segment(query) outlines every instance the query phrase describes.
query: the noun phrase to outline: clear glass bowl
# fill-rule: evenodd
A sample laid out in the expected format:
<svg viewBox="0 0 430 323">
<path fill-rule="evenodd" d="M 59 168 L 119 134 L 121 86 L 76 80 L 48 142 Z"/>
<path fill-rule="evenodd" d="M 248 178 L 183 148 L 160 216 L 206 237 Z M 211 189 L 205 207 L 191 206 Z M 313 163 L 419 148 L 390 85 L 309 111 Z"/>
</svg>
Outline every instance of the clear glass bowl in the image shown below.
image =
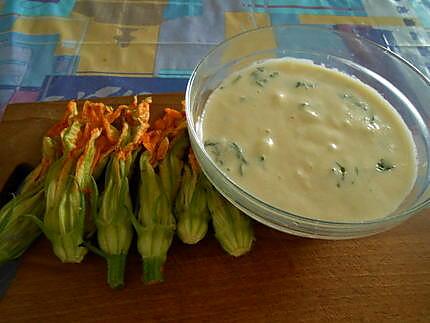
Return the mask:
<svg viewBox="0 0 430 323">
<path fill-rule="evenodd" d="M 428 127 L 430 119 L 430 81 L 410 63 L 394 53 L 375 43 L 346 32 L 341 32 L 329 29 L 301 26 L 273 26 L 249 31 L 238 35 L 220 44 L 205 57 L 195 69 L 189 81 L 186 93 L 186 109 L 188 126 L 192 145 L 196 156 L 204 172 L 216 188 L 237 207 L 256 220 L 273 228 L 296 235 L 315 238 L 342 239 L 366 236 L 389 229 L 410 217 L 430 204 L 430 136 Z M 210 94 L 227 75 L 261 59 L 287 57 L 307 59 L 354 76 L 375 89 L 399 112 L 411 131 L 417 148 L 418 176 L 412 191 L 396 211 L 383 218 L 371 221 L 349 222 L 336 222 L 315 220 L 275 208 L 243 190 L 220 170 L 205 150 L 202 140 L 201 120 L 205 107 L 205 102 Z"/>
</svg>

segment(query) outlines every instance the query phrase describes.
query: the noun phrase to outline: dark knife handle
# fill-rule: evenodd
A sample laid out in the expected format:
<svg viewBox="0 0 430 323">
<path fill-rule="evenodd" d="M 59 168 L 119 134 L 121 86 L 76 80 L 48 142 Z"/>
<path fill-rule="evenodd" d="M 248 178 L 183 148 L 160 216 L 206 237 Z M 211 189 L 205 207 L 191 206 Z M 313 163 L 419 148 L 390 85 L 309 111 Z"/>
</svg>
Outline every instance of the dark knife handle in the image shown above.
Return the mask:
<svg viewBox="0 0 430 323">
<path fill-rule="evenodd" d="M 29 173 L 31 172 L 34 167 L 29 164 L 24 163 L 17 165 L 11 174 L 8 178 L 2 189 L 0 193 L 0 206 L 5 204 L 12 199 L 14 193 L 16 194 L 21 184 Z"/>
</svg>

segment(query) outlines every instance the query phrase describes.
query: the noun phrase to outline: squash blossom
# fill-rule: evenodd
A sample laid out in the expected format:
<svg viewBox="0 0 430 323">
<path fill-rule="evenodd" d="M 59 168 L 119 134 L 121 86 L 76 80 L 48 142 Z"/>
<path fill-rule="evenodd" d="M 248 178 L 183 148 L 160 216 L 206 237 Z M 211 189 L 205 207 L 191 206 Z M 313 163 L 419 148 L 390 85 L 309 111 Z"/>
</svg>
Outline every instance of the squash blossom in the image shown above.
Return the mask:
<svg viewBox="0 0 430 323">
<path fill-rule="evenodd" d="M 149 125 L 149 100 L 144 101 L 137 105 L 137 97 L 131 106 L 122 106 L 124 119 L 122 123 L 122 129 L 118 144 L 113 153 L 107 166 L 105 177 L 105 188 L 101 195 L 99 208 L 96 214 L 95 221 L 97 228 L 97 238 L 100 251 L 95 251 L 106 259 L 108 268 L 107 282 L 113 288 L 118 288 L 124 286 L 124 274 L 127 256 L 133 235 L 133 230 L 131 222 L 133 215 L 133 209 L 129 187 L 129 181 L 132 167 L 142 141 L 142 137 Z"/>
<path fill-rule="evenodd" d="M 207 197 L 206 188 L 210 185 L 202 172 L 190 147 L 188 157 L 188 162 L 184 167 L 179 192 L 176 199 L 175 208 L 175 213 L 177 221 L 177 233 L 180 239 L 185 243 L 190 244 L 194 244 L 203 239 L 207 232 L 208 228 L 208 223 L 210 219 L 210 215 L 207 206 Z"/>
</svg>

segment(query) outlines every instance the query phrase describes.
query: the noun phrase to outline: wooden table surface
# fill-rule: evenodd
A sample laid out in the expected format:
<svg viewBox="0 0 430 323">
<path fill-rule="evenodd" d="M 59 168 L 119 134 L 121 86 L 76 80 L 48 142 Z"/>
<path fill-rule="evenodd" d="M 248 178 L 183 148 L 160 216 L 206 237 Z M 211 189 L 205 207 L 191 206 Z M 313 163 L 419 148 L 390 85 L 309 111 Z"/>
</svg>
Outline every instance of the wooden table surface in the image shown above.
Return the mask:
<svg viewBox="0 0 430 323">
<path fill-rule="evenodd" d="M 171 247 L 165 269 L 165 283 L 145 286 L 141 281 L 141 262 L 135 248 L 130 252 L 126 273 L 126 287 L 121 290 L 112 290 L 105 284 L 106 266 L 104 260 L 90 253 L 81 264 L 63 264 L 54 256 L 46 239 L 40 238 L 23 257 L 16 276 L 6 294 L 0 302 L 0 322 L 26 321 L 31 322 L 84 322 L 88 321 L 121 322 L 135 321 L 210 322 L 238 321 L 243 322 L 337 322 L 341 321 L 364 322 L 430 322 L 430 211 L 426 210 L 392 230 L 375 236 L 355 240 L 335 241 L 314 240 L 296 237 L 276 231 L 255 223 L 256 241 L 253 250 L 249 254 L 237 259 L 227 255 L 220 247 L 210 231 L 205 239 L 195 246 L 187 246 L 176 240 Z"/>
<path fill-rule="evenodd" d="M 63 264 L 53 255 L 46 239 L 40 239 L 24 257 L 15 278 L 0 305 L 0 321 L 9 322 L 17 321 L 40 322 L 52 321 L 71 322 L 99 321 L 108 322 L 132 321 L 213 322 L 235 321 L 248 322 L 321 322 L 325 321 L 382 322 L 430 322 L 430 213 L 426 212 L 385 233 L 357 240 L 335 241 L 314 240 L 296 237 L 273 230 L 260 225 L 255 225 L 257 240 L 251 254 L 236 259 L 225 254 L 211 233 L 201 242 L 195 246 L 186 246 L 176 240 L 170 250 L 165 269 L 165 283 L 145 286 L 141 281 L 141 263 L 136 251 L 131 251 L 126 272 L 126 287 L 121 290 L 111 290 L 105 283 L 106 268 L 103 259 L 91 254 L 80 264 Z"/>
</svg>

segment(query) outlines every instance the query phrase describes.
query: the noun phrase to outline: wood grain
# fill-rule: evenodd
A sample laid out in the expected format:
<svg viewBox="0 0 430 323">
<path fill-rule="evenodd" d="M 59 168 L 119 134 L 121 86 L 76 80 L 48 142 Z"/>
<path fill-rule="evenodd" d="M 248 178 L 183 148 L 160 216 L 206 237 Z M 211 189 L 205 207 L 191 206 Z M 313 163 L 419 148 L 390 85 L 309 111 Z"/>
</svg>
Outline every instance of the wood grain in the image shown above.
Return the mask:
<svg viewBox="0 0 430 323">
<path fill-rule="evenodd" d="M 165 283 L 145 286 L 141 281 L 141 262 L 134 245 L 129 257 L 126 275 L 126 288 L 114 291 L 105 284 L 106 267 L 104 260 L 92 254 L 87 256 L 82 264 L 63 264 L 54 256 L 46 239 L 41 237 L 24 256 L 16 277 L 0 304 L 0 322 L 24 321 L 29 322 L 86 322 L 92 321 L 115 322 L 141 321 L 150 322 L 168 321 L 175 322 L 403 322 L 430 322 L 430 212 L 427 210 L 388 232 L 362 239 L 341 241 L 327 241 L 299 238 L 256 224 L 255 228 L 257 240 L 251 253 L 236 259 L 223 252 L 211 232 L 197 246 L 187 246 L 176 240 L 170 250 L 165 269 Z"/>
<path fill-rule="evenodd" d="M 211 233 L 197 246 L 187 246 L 175 240 L 170 252 L 165 268 L 165 283 L 145 286 L 141 281 L 141 262 L 135 249 L 129 256 L 126 277 L 126 288 L 112 292 L 105 282 L 105 262 L 95 255 L 89 255 L 81 265 L 61 264 L 52 253 L 47 239 L 40 239 L 24 257 L 15 280 L 0 304 L 0 321 L 9 322 L 16 321 L 43 322 L 52 321 L 73 322 L 99 321 L 108 322 L 131 321 L 217 322 L 230 321 L 253 322 L 322 322 L 326 321 L 375 322 L 428 322 L 430 318 L 430 221 L 428 211 L 389 232 L 358 240 L 334 241 L 313 240 L 295 237 L 259 225 L 255 225 L 257 241 L 251 253 L 238 259 L 225 255 Z"/>
</svg>

